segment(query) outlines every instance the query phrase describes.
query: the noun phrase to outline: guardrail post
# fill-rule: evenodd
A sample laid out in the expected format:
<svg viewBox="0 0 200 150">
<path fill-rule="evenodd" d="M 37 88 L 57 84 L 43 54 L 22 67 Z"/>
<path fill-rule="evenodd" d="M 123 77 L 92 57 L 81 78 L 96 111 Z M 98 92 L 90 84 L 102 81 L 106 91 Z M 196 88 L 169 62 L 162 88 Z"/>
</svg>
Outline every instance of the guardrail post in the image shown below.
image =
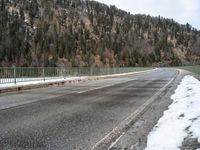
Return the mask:
<svg viewBox="0 0 200 150">
<path fill-rule="evenodd" d="M 16 68 L 17 67 L 13 66 L 13 71 L 14 75 L 13 73 L 14 77 L 14 83 L 16 84 L 17 83 L 16 78 Z"/>
<path fill-rule="evenodd" d="M 90 66 L 90 76 L 94 75 L 93 74 L 93 68 L 94 67 Z"/>
<path fill-rule="evenodd" d="M 45 81 L 45 67 L 43 67 L 43 81 Z"/>
<path fill-rule="evenodd" d="M 66 79 L 66 67 L 64 67 L 64 79 Z"/>
<path fill-rule="evenodd" d="M 81 75 L 81 70 L 79 65 L 78 70 L 78 75 L 76 76 L 80 77 Z"/>
</svg>

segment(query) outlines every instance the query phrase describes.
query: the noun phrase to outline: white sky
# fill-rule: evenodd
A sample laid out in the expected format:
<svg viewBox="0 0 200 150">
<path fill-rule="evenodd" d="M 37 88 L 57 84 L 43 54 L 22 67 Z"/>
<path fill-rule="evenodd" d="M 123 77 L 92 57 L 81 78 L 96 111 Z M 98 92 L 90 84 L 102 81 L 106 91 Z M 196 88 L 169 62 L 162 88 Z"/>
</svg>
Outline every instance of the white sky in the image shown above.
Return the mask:
<svg viewBox="0 0 200 150">
<path fill-rule="evenodd" d="M 200 29 L 200 0 L 95 0 L 109 5 L 114 5 L 123 10 L 129 11 L 130 13 L 135 14 L 148 14 L 152 16 L 157 16 L 159 15 L 166 18 L 172 18 L 176 21 L 182 24 L 184 24 L 188 23 L 194 27 L 198 29 Z"/>
</svg>

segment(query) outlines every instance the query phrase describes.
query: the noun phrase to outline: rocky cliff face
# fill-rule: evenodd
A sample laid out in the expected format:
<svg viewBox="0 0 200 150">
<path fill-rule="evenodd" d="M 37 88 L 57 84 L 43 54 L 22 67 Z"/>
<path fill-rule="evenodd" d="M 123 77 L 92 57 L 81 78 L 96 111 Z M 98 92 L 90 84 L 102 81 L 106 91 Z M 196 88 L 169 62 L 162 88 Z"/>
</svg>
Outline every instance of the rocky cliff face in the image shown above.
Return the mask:
<svg viewBox="0 0 200 150">
<path fill-rule="evenodd" d="M 160 65 L 164 66 L 185 64 L 192 63 L 198 63 L 200 59 L 200 32 L 189 25 L 181 25 L 171 19 L 167 19 L 160 17 L 153 17 L 145 15 L 133 15 L 119 9 L 114 6 L 108 6 L 95 1 L 79 0 L 33 0 L 29 1 L 25 0 L 1 0 L 0 9 L 0 66 L 10 66 L 14 63 L 18 66 L 42 66 L 45 62 L 45 66 L 94 66 L 98 67 L 107 66 L 111 67 L 116 66 L 153 66 Z"/>
</svg>

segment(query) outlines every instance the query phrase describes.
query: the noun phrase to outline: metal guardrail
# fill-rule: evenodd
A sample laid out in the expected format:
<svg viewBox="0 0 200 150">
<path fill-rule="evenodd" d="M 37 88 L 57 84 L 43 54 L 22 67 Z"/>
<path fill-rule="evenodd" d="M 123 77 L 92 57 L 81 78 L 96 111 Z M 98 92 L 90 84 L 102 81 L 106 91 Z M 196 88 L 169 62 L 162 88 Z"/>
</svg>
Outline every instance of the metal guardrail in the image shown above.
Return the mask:
<svg viewBox="0 0 200 150">
<path fill-rule="evenodd" d="M 21 82 L 45 80 L 62 78 L 64 79 L 69 77 L 86 76 L 95 76 L 102 75 L 115 74 L 131 72 L 147 70 L 151 69 L 153 68 L 145 67 L 147 68 L 142 67 L 126 68 L 100 68 L 80 67 L 33 67 L 0 67 L 0 84 L 15 83 Z"/>
<path fill-rule="evenodd" d="M 188 71 L 193 72 L 200 75 L 200 65 L 196 65 L 194 66 L 182 66 L 177 68 L 181 69 L 188 70 Z"/>
</svg>

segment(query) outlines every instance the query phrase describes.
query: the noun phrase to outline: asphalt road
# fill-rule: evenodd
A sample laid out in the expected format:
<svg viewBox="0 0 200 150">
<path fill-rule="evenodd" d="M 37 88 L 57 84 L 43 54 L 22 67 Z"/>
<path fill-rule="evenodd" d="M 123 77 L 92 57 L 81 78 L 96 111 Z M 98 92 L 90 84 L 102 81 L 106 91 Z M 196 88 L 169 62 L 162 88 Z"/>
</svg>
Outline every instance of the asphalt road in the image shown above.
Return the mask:
<svg viewBox="0 0 200 150">
<path fill-rule="evenodd" d="M 172 69 L 159 69 L 145 73 L 142 73 L 94 81 L 90 81 L 83 83 L 79 83 L 75 85 L 59 87 L 51 87 L 42 89 L 38 89 L 17 93 L 1 95 L 0 98 L 0 149 L 5 150 L 14 150 L 33 149 L 44 150 L 48 149 L 53 150 L 57 149 L 74 150 L 72 149 L 79 150 L 81 149 L 88 150 L 102 139 L 132 113 L 152 97 L 173 78 L 177 75 L 177 71 Z"/>
</svg>

